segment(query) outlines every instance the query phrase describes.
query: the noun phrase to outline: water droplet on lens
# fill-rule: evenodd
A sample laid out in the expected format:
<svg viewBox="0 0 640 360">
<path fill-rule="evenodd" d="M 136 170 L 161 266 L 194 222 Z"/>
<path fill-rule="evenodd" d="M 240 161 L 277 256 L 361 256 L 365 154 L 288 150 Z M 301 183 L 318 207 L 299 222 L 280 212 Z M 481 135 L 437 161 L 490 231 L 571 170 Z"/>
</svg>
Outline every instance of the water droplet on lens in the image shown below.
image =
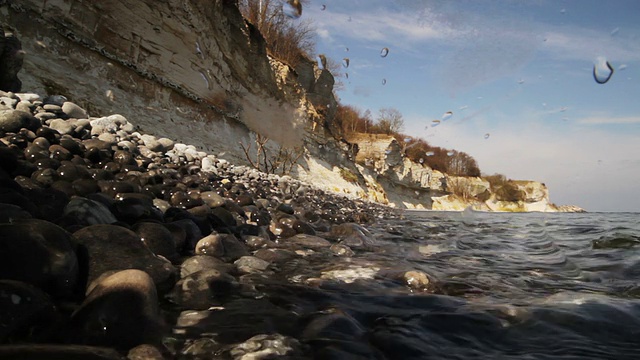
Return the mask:
<svg viewBox="0 0 640 360">
<path fill-rule="evenodd" d="M 566 112 L 568 108 L 566 107 L 561 107 L 559 110 L 559 112 Z"/>
<path fill-rule="evenodd" d="M 290 18 L 297 19 L 302 15 L 302 3 L 298 0 L 288 0 L 283 2 L 282 9 L 284 14 Z"/>
<path fill-rule="evenodd" d="M 440 120 L 433 120 L 432 122 L 432 124 L 433 122 L 432 127 L 438 126 L 441 122 Z"/>
<path fill-rule="evenodd" d="M 348 68 L 349 66 L 350 61 L 349 58 L 343 58 L 342 63 L 342 64 L 344 68 Z"/>
<path fill-rule="evenodd" d="M 321 8 L 322 11 L 326 10 L 326 5 L 323 4 Z"/>
<path fill-rule="evenodd" d="M 468 106 L 466 105 L 464 106 L 462 106 L 458 109 L 460 110 L 464 110 L 468 108 Z"/>
<path fill-rule="evenodd" d="M 407 137 L 405 139 L 404 137 L 404 142 L 408 143 L 409 142 L 411 141 L 411 138 Z"/>
<path fill-rule="evenodd" d="M 427 156 L 432 156 L 436 154 L 432 151 L 429 151 L 424 154 Z"/>
<path fill-rule="evenodd" d="M 523 84 L 525 82 L 524 79 L 520 79 L 519 81 L 518 79 L 518 84 Z"/>
<path fill-rule="evenodd" d="M 605 57 L 598 57 L 595 62 L 593 70 L 593 74 L 595 81 L 599 84 L 604 84 L 609 81 L 613 74 L 614 70 L 610 63 L 606 59 Z"/>
<path fill-rule="evenodd" d="M 316 57 L 316 58 L 318 65 L 318 67 L 322 70 L 326 69 L 326 65 L 327 63 L 325 55 L 321 54 Z"/>
<path fill-rule="evenodd" d="M 352 21 L 352 17 L 350 16 L 349 15 L 348 22 L 351 22 Z"/>
<path fill-rule="evenodd" d="M 611 31 L 610 35 L 613 36 L 617 35 L 620 30 L 620 29 L 621 28 L 617 27 Z"/>
<path fill-rule="evenodd" d="M 448 111 L 444 113 L 442 117 L 442 120 L 445 121 L 451 118 L 453 114 L 451 111 Z"/>
<path fill-rule="evenodd" d="M 454 151 L 448 151 L 447 154 L 447 156 L 453 156 L 454 155 Z"/>
<path fill-rule="evenodd" d="M 346 80 L 347 79 L 349 79 L 349 73 L 345 73 Z"/>
<path fill-rule="evenodd" d="M 490 136 L 489 132 L 488 134 L 487 132 L 484 136 L 484 139 L 488 139 Z"/>
<path fill-rule="evenodd" d="M 385 57 L 388 55 L 389 51 L 390 50 L 386 47 L 382 48 L 382 49 L 380 53 L 380 56 L 384 58 Z"/>
<path fill-rule="evenodd" d="M 628 66 L 625 64 L 620 64 L 622 65 L 618 66 L 618 70 L 621 71 L 625 70 Z"/>
<path fill-rule="evenodd" d="M 566 8 L 565 10 L 564 8 L 560 10 L 561 15 L 562 14 L 565 14 L 566 12 Z"/>
<path fill-rule="evenodd" d="M 386 85 L 387 81 L 387 80 L 383 78 L 382 81 L 382 85 Z"/>
<path fill-rule="evenodd" d="M 420 158 L 419 161 L 420 164 L 423 164 L 424 163 L 424 159 L 422 158 Z"/>
<path fill-rule="evenodd" d="M 347 46 L 345 49 L 346 52 L 349 52 L 349 48 Z"/>
</svg>

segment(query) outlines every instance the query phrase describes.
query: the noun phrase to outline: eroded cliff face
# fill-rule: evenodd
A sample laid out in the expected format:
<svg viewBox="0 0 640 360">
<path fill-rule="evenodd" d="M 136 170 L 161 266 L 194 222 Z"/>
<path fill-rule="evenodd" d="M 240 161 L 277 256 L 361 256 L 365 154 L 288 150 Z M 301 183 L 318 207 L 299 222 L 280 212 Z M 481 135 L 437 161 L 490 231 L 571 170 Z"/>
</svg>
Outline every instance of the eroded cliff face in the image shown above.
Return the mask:
<svg viewBox="0 0 640 360">
<path fill-rule="evenodd" d="M 452 176 L 436 171 L 425 165 L 415 163 L 403 156 L 402 147 L 393 136 L 374 134 L 354 134 L 347 140 L 357 145 L 356 161 L 371 173 L 383 190 L 389 204 L 400 208 L 417 209 L 428 209 L 446 211 L 461 211 L 469 207 L 481 211 L 500 211 L 519 212 L 542 211 L 558 211 L 557 207 L 550 202 L 548 190 L 544 184 L 533 181 L 513 181 L 509 183 L 510 192 L 494 191 L 487 180 L 476 177 L 468 177 Z"/>
<path fill-rule="evenodd" d="M 158 135 L 188 141 L 211 152 L 228 151 L 227 157 L 237 162 L 244 162 L 237 141 L 250 142 L 251 131 L 260 133 L 286 146 L 300 145 L 308 122 L 307 109 L 289 98 L 279 85 L 266 52 L 263 37 L 250 25 L 245 22 L 233 1 L 175 0 L 164 1 L 146 0 L 97 1 L 83 0 L 0 0 L 0 21 L 19 35 L 25 55 L 21 77 L 24 90 L 45 94 L 63 94 L 71 100 L 88 109 L 93 116 L 110 113 L 120 113 L 135 124 Z"/>
<path fill-rule="evenodd" d="M 480 179 L 451 177 L 403 157 L 401 145 L 392 137 L 379 135 L 358 135 L 345 141 L 337 141 L 332 135 L 339 133 L 332 120 L 337 107 L 333 92 L 334 78 L 328 71 L 319 69 L 313 61 L 302 61 L 293 68 L 268 56 L 263 38 L 253 26 L 244 21 L 233 0 L 108 0 L 98 2 L 87 0 L 0 0 L 0 24 L 8 35 L 0 43 L 0 54 L 10 49 L 17 64 L 22 61 L 22 90 L 51 95 L 61 94 L 88 110 L 91 116 L 118 113 L 149 133 L 196 145 L 200 149 L 216 154 L 223 152 L 226 159 L 246 165 L 247 159 L 239 144 L 255 146 L 256 133 L 271 139 L 270 147 L 304 148 L 304 154 L 291 174 L 325 189 L 402 208 L 459 210 L 470 205 L 482 210 L 547 211 L 548 193 L 533 185 L 522 185 L 531 196 L 520 205 L 484 194 L 483 201 L 475 203 L 452 195 L 452 183 L 464 187 L 472 199 L 487 191 L 488 185 Z M 22 43 L 21 49 L 16 45 L 14 33 L 18 35 Z"/>
</svg>

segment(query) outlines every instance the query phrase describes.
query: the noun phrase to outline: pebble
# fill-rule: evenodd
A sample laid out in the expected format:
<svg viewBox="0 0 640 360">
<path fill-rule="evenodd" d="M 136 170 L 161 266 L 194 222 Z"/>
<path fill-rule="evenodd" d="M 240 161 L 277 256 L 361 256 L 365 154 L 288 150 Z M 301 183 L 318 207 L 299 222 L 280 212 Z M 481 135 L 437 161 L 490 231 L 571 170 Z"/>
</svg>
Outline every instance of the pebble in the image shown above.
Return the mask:
<svg viewBox="0 0 640 360">
<path fill-rule="evenodd" d="M 127 350 L 142 344 L 161 344 L 161 340 L 166 328 L 159 313 L 157 293 L 154 282 L 146 272 L 134 269 L 130 269 L 117 272 L 100 280 L 81 305 L 72 315 L 70 325 L 71 337 L 82 344 L 112 347 L 118 349 Z"/>
<path fill-rule="evenodd" d="M 10 224 L 0 224 L 0 249 L 0 279 L 21 281 L 36 286 L 55 297 L 67 298 L 74 294 L 79 275 L 79 264 L 74 250 L 72 236 L 62 228 L 43 220 L 35 219 L 19 219 Z"/>
<path fill-rule="evenodd" d="M 78 230 L 73 234 L 77 244 L 83 247 L 86 251 L 81 260 L 88 265 L 88 282 L 94 281 L 101 273 L 112 270 L 137 269 L 143 270 L 150 275 L 159 291 L 163 293 L 171 289 L 177 279 L 177 271 L 169 261 L 158 258 L 153 253 L 142 241 L 137 234 L 123 227 L 112 225 L 91 225 Z"/>
</svg>

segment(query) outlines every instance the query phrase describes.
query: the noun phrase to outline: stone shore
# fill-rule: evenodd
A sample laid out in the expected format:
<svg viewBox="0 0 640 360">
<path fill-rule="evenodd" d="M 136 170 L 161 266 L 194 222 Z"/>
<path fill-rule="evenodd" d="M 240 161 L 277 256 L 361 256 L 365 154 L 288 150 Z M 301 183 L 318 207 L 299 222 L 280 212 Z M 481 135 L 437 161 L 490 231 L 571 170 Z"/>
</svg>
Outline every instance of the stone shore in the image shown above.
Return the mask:
<svg viewBox="0 0 640 360">
<path fill-rule="evenodd" d="M 277 275 L 279 269 L 313 253 L 331 257 L 352 257 L 375 246 L 373 237 L 361 224 L 396 216 L 390 209 L 371 203 L 348 200 L 286 176 L 281 177 L 233 164 L 188 145 L 138 132 L 135 126 L 121 115 L 90 117 L 86 110 L 60 95 L 42 97 L 36 94 L 0 92 L 0 345 L 0 358 L 134 359 L 193 358 L 205 354 L 224 354 L 226 358 L 271 358 L 275 356 L 301 357 L 306 351 L 298 338 L 256 325 L 276 319 L 283 310 L 261 301 L 255 283 Z M 198 332 L 213 308 L 255 307 L 257 322 L 236 333 L 217 334 L 221 341 L 184 341 L 189 334 Z M 429 281 L 425 274 L 413 271 L 397 275 L 406 288 L 425 288 Z M 300 329 L 288 329 L 289 335 L 305 329 L 304 324 Z"/>
</svg>

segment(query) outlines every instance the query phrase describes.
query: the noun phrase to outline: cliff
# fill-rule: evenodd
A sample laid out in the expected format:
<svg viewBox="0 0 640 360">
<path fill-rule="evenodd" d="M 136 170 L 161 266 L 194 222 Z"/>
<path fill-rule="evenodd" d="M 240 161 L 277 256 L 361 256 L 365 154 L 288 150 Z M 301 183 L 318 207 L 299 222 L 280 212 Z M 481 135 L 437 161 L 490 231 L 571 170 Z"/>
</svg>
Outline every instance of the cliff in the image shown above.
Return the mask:
<svg viewBox="0 0 640 360">
<path fill-rule="evenodd" d="M 543 211 L 552 209 L 546 190 L 531 184 L 521 186 L 524 192 L 531 190 L 531 196 L 516 205 L 490 194 L 489 184 L 482 180 L 451 177 L 403 157 L 401 146 L 391 137 L 361 134 L 340 142 L 336 140 L 333 119 L 337 103 L 333 95 L 334 76 L 311 61 L 301 61 L 295 68 L 268 57 L 263 36 L 243 19 L 233 0 L 171 0 L 160 2 L 152 0 L 110 0 L 98 2 L 86 0 L 0 0 L 0 23 L 7 35 L 0 44 L 0 54 L 10 54 L 11 61 L 3 61 L 6 89 L 17 91 L 22 80 L 22 89 L 48 95 L 63 95 L 89 111 L 90 116 L 119 113 L 146 132 L 195 145 L 198 149 L 219 155 L 235 163 L 248 164 L 247 154 L 255 154 L 256 138 L 271 139 L 264 145 L 272 154 L 285 149 L 303 151 L 290 174 L 325 189 L 402 208 L 457 210 L 470 206 L 483 210 Z M 455 195 L 451 185 L 465 188 L 461 196 Z M 14 75 L 22 65 L 19 81 Z M 12 34 L 19 34 L 19 42 Z"/>
</svg>

